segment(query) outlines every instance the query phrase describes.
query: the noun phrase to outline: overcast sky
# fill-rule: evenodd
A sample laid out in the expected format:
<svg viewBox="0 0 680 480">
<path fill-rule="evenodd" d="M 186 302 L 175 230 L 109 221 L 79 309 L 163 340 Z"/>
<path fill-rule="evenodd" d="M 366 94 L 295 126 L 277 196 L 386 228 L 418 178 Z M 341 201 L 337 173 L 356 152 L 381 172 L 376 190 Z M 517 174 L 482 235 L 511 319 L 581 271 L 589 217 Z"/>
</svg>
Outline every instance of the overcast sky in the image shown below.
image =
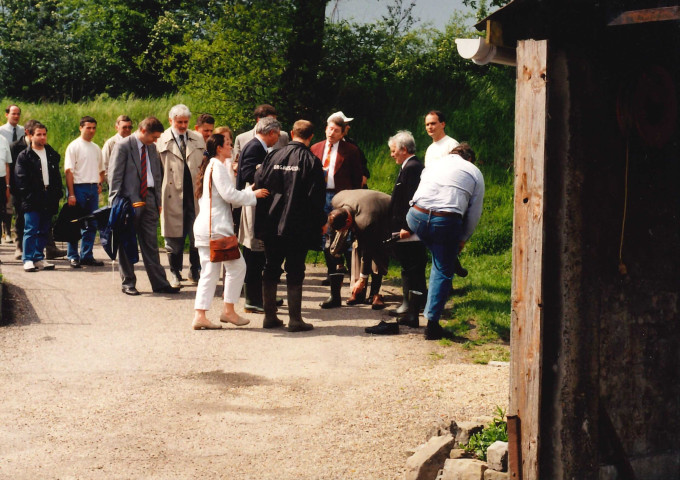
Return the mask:
<svg viewBox="0 0 680 480">
<path fill-rule="evenodd" d="M 369 23 L 378 19 L 383 15 L 387 14 L 387 5 L 393 4 L 393 0 L 331 0 L 328 5 L 326 14 L 330 15 L 337 2 L 337 11 L 341 19 L 352 20 L 359 23 Z M 463 5 L 462 0 L 417 0 L 413 11 L 414 17 L 421 19 L 417 26 L 429 21 L 435 28 L 443 29 L 455 11 L 470 12 L 472 11 Z M 411 4 L 409 0 L 404 0 L 405 5 Z M 475 22 L 471 19 L 470 24 Z"/>
</svg>

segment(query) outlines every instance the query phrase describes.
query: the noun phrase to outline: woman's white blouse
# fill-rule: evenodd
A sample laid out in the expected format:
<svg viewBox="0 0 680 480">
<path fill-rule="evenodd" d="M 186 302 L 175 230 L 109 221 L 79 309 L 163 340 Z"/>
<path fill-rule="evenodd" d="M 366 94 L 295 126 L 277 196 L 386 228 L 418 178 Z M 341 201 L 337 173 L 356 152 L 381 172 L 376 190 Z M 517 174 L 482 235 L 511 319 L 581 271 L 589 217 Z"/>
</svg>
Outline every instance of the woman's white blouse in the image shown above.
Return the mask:
<svg viewBox="0 0 680 480">
<path fill-rule="evenodd" d="M 199 214 L 194 223 L 195 246 L 209 246 L 210 234 L 209 230 L 210 220 L 209 216 L 210 204 L 209 180 L 212 172 L 212 237 L 230 236 L 235 234 L 231 209 L 234 207 L 255 205 L 257 200 L 255 194 L 250 187 L 240 191 L 235 189 L 234 175 L 232 169 L 217 159 L 213 157 L 206 169 L 203 185 L 203 193 L 199 201 Z"/>
</svg>

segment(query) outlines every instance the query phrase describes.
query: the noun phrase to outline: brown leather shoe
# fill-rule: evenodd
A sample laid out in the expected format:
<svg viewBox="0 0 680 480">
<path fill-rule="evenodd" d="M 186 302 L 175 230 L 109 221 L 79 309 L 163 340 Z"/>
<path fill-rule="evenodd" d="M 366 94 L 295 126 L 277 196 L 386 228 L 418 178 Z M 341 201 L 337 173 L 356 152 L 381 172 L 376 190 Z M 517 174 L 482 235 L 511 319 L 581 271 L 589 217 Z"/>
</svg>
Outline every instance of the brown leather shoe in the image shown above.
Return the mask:
<svg viewBox="0 0 680 480">
<path fill-rule="evenodd" d="M 378 294 L 376 294 L 372 297 L 371 308 L 374 310 L 381 310 L 385 308 L 386 306 L 383 299 L 382 295 Z"/>
<path fill-rule="evenodd" d="M 364 303 L 366 299 L 366 289 L 364 288 L 365 289 L 361 290 L 355 294 L 353 292 L 350 297 L 346 302 L 347 305 L 355 305 Z"/>
</svg>

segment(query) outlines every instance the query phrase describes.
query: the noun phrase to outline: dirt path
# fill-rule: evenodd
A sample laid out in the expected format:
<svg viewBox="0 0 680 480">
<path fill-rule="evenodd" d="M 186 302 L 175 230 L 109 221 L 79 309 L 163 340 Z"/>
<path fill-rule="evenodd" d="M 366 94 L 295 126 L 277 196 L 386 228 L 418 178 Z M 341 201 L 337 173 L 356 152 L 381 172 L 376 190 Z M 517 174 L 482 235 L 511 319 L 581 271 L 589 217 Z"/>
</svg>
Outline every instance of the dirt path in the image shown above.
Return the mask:
<svg viewBox="0 0 680 480">
<path fill-rule="evenodd" d="M 118 273 L 111 266 L 73 270 L 61 259 L 53 272 L 24 273 L 10 246 L 2 244 L 0 256 L 15 323 L 0 330 L 0 479 L 99 479 L 126 478 L 183 479 L 206 478 L 247 479 L 402 479 L 408 451 L 424 441 L 427 428 L 434 419 L 445 416 L 463 420 L 492 414 L 495 406 L 508 404 L 508 368 L 467 364 L 459 346 L 447 347 L 423 340 L 422 331 L 403 328 L 401 336 L 371 337 L 362 332 L 388 313 L 372 311 L 369 306 L 321 310 L 316 305 L 328 295 L 320 269 L 310 268 L 305 282 L 303 316 L 315 325 L 314 331 L 294 334 L 261 329 L 262 316 L 248 315 L 250 326 L 212 331 L 190 330 L 195 287 L 186 286 L 180 295 L 152 295 L 145 273 L 138 270 L 140 297 L 122 295 Z M 216 298 L 209 318 L 216 320 L 221 302 Z M 95 256 L 106 258 L 100 249 Z M 280 317 L 287 319 L 285 306 Z"/>
</svg>

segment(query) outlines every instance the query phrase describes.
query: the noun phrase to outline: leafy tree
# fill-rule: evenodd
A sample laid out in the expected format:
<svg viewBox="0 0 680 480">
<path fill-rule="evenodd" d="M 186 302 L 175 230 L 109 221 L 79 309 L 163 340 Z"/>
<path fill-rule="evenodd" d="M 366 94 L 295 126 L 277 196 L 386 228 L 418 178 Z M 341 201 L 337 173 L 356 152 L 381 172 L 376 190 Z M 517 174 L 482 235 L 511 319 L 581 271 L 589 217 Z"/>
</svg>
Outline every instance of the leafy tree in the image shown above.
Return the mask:
<svg viewBox="0 0 680 480">
<path fill-rule="evenodd" d="M 165 51 L 151 44 L 151 34 L 161 29 L 167 17 L 178 19 L 179 28 L 166 37 L 166 42 L 182 41 L 184 32 L 197 29 L 213 1 L 207 0 L 190 1 L 152 0 L 111 0 L 104 2 L 92 0 L 0 0 L 0 73 L 4 76 L 0 94 L 31 99 L 77 100 L 103 93 L 118 95 L 125 93 L 148 94 L 160 94 L 172 89 L 172 84 L 163 78 L 147 59 Z"/>
<path fill-rule="evenodd" d="M 298 118 L 305 118 L 317 123 L 320 117 L 320 109 L 323 102 L 323 84 L 318 81 L 318 70 L 321 63 L 324 35 L 325 11 L 328 0 L 294 0 L 294 8 L 290 14 L 291 31 L 287 49 L 285 65 L 281 80 L 284 103 L 281 109 L 283 116 L 291 121 Z"/>
<path fill-rule="evenodd" d="M 283 0 L 276 2 L 261 0 L 238 1 L 223 2 L 218 16 L 207 20 L 201 27 L 200 35 L 185 33 L 182 43 L 171 45 L 169 54 L 162 63 L 163 74 L 176 85 L 199 101 L 199 110 L 212 113 L 221 121 L 228 121 L 232 128 L 242 129 L 252 124 L 250 113 L 255 105 L 263 103 L 280 104 L 282 99 L 281 90 L 281 78 L 286 66 L 287 47 L 291 33 L 291 26 L 283 20 L 295 6 L 291 0 Z"/>
<path fill-rule="evenodd" d="M 0 86 L 4 95 L 19 96 L 36 99 L 53 98 L 51 93 L 54 85 L 65 96 L 69 94 L 79 94 L 82 87 L 80 78 L 83 68 L 83 64 L 77 42 L 71 34 L 71 23 L 69 19 L 69 10 L 59 0 L 3 0 L 0 4 L 0 70 L 3 80 Z"/>
</svg>

